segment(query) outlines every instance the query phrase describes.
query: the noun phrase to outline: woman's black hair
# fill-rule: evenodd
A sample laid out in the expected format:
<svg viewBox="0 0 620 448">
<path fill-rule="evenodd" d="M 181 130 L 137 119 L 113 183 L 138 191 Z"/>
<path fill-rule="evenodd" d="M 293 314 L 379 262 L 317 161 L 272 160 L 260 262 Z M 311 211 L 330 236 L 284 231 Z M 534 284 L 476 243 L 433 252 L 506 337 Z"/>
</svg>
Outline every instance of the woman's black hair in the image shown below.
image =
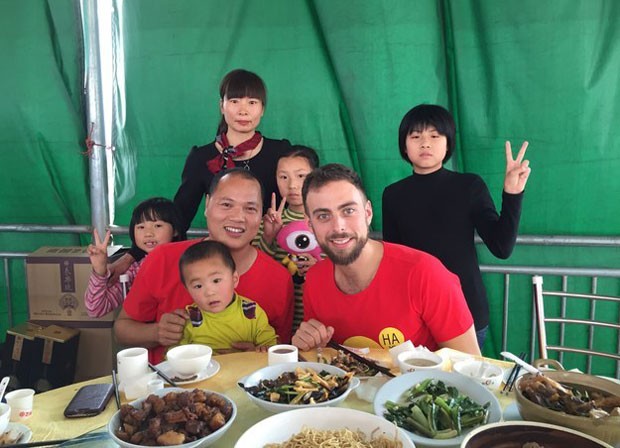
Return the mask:
<svg viewBox="0 0 620 448">
<path fill-rule="evenodd" d="M 221 82 L 219 91 L 221 102 L 225 99 L 246 97 L 259 99 L 266 108 L 267 96 L 266 88 L 262 79 L 254 73 L 243 69 L 235 69 L 225 75 Z M 218 126 L 217 135 L 227 132 L 228 127 L 222 114 L 220 122 Z"/>
<path fill-rule="evenodd" d="M 186 249 L 179 260 L 179 270 L 182 283 L 185 283 L 183 272 L 183 268 L 187 265 L 198 261 L 210 259 L 217 257 L 221 259 L 225 266 L 233 272 L 236 270 L 236 265 L 228 247 L 218 241 L 206 240 L 195 244 Z"/>
<path fill-rule="evenodd" d="M 129 235 L 134 246 L 136 246 L 135 235 L 135 226 L 145 221 L 153 221 L 160 220 L 169 223 L 172 227 L 175 234 L 172 241 L 181 241 L 186 239 L 186 233 L 183 229 L 177 210 L 173 202 L 167 198 L 159 197 L 155 197 L 143 201 L 134 208 L 130 222 L 129 229 Z"/>
<path fill-rule="evenodd" d="M 401 157 L 408 163 L 412 164 L 407 154 L 406 139 L 413 132 L 420 132 L 429 127 L 434 127 L 438 133 L 446 137 L 447 141 L 447 150 L 443 162 L 445 162 L 449 160 L 454 150 L 456 129 L 454 119 L 448 110 L 438 105 L 421 104 L 416 106 L 407 112 L 400 123 L 398 137 L 399 148 Z"/>
<path fill-rule="evenodd" d="M 306 159 L 311 169 L 312 170 L 320 166 L 320 162 L 319 157 L 316 151 L 312 148 L 306 146 L 300 145 L 293 145 L 287 149 L 278 157 L 278 161 L 284 158 L 292 158 L 297 157 Z"/>
</svg>

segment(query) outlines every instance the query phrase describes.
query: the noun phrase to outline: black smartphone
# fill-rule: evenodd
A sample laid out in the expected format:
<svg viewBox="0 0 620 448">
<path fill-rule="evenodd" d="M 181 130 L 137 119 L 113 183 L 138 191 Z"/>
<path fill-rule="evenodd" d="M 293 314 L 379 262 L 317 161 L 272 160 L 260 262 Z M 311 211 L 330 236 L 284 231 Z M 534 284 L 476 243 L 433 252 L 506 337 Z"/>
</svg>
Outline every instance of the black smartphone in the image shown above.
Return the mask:
<svg viewBox="0 0 620 448">
<path fill-rule="evenodd" d="M 101 413 L 105 408 L 114 393 L 114 386 L 111 384 L 93 384 L 84 386 L 77 391 L 75 395 L 64 410 L 65 417 L 70 418 L 95 416 Z"/>
</svg>

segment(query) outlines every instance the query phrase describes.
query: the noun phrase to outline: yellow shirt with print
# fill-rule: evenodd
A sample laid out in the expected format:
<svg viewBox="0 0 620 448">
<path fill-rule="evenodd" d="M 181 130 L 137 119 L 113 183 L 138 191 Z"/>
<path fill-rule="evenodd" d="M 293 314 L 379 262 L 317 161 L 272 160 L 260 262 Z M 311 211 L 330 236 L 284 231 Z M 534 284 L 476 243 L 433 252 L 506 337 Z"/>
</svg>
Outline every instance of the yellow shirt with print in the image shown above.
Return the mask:
<svg viewBox="0 0 620 448">
<path fill-rule="evenodd" d="M 270 346 L 277 343 L 277 336 L 274 329 L 269 323 L 267 315 L 263 309 L 255 302 L 236 293 L 234 299 L 226 309 L 219 313 L 212 313 L 201 310 L 202 322 L 199 326 L 195 327 L 188 321 L 185 326 L 183 336 L 179 345 L 194 343 L 209 345 L 214 351 L 230 349 L 233 342 L 251 342 L 256 346 Z"/>
</svg>

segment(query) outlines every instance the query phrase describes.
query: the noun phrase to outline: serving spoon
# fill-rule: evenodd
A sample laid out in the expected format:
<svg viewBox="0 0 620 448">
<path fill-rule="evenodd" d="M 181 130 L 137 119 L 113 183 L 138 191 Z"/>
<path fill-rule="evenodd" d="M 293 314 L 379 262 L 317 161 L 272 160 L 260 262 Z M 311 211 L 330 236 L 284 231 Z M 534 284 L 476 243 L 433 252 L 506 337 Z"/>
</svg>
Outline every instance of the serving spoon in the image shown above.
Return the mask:
<svg viewBox="0 0 620 448">
<path fill-rule="evenodd" d="M 530 373 L 538 375 L 542 375 L 541 371 L 532 365 L 526 362 L 517 356 L 510 352 L 505 351 L 500 353 L 503 357 L 508 359 L 514 362 L 518 365 L 526 370 Z"/>
<path fill-rule="evenodd" d="M 5 376 L 0 382 L 0 401 L 1 401 L 3 397 L 7 387 L 10 380 L 10 378 L 9 376 Z"/>
<path fill-rule="evenodd" d="M 539 375 L 544 378 L 545 381 L 554 386 L 559 390 L 564 393 L 568 394 L 571 392 L 558 382 L 554 380 L 543 374 L 543 372 L 537 368 L 521 359 L 517 356 L 509 352 L 501 352 L 500 355 L 514 362 L 529 372 L 535 375 Z"/>
</svg>

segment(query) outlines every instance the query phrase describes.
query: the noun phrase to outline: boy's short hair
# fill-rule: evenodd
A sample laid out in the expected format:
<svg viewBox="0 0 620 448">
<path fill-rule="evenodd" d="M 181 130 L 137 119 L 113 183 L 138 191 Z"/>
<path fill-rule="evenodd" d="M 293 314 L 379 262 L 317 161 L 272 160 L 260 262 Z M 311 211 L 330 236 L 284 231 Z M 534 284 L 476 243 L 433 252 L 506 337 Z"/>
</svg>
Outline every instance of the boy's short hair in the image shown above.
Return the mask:
<svg viewBox="0 0 620 448">
<path fill-rule="evenodd" d="M 307 214 L 308 212 L 306 205 L 307 197 L 309 191 L 318 189 L 329 183 L 337 181 L 346 181 L 350 183 L 358 189 L 362 194 L 365 201 L 368 198 L 360 177 L 353 169 L 341 164 L 331 163 L 318 168 L 317 168 L 307 175 L 302 188 L 302 196 L 305 209 Z"/>
<path fill-rule="evenodd" d="M 401 157 L 408 163 L 412 164 L 407 154 L 406 139 L 413 131 L 420 132 L 430 126 L 434 127 L 438 133 L 446 137 L 447 141 L 447 150 L 443 162 L 448 161 L 454 151 L 456 130 L 454 119 L 448 110 L 438 105 L 421 104 L 416 106 L 407 112 L 400 123 L 398 137 L 399 148 Z"/>
<path fill-rule="evenodd" d="M 206 260 L 218 257 L 222 260 L 225 266 L 234 272 L 236 269 L 236 264 L 227 246 L 219 242 L 210 240 L 206 240 L 195 244 L 186 249 L 179 260 L 179 272 L 182 284 L 185 284 L 185 279 L 183 273 L 184 267 L 197 261 Z"/>
<path fill-rule="evenodd" d="M 260 192 L 260 196 L 261 204 L 264 196 L 264 189 L 262 183 L 258 177 L 252 172 L 241 167 L 235 167 L 230 169 L 220 171 L 214 176 L 211 182 L 209 189 L 209 195 L 212 196 L 215 192 L 220 182 L 224 176 L 229 176 L 240 177 L 244 179 L 256 181 L 259 186 Z"/>
<path fill-rule="evenodd" d="M 300 145 L 293 145 L 289 148 L 278 157 L 278 162 L 284 158 L 292 158 L 297 157 L 306 159 L 309 165 L 312 170 L 320 166 L 320 162 L 319 157 L 316 151 L 312 148 L 306 146 Z"/>
<path fill-rule="evenodd" d="M 175 234 L 172 241 L 181 241 L 186 239 L 186 233 L 183 229 L 179 214 L 173 202 L 169 199 L 162 197 L 154 197 L 143 201 L 136 206 L 133 210 L 129 226 L 129 236 L 133 244 L 136 245 L 135 236 L 135 226 L 145 221 L 155 221 L 160 220 L 169 223 L 172 227 Z"/>
</svg>

